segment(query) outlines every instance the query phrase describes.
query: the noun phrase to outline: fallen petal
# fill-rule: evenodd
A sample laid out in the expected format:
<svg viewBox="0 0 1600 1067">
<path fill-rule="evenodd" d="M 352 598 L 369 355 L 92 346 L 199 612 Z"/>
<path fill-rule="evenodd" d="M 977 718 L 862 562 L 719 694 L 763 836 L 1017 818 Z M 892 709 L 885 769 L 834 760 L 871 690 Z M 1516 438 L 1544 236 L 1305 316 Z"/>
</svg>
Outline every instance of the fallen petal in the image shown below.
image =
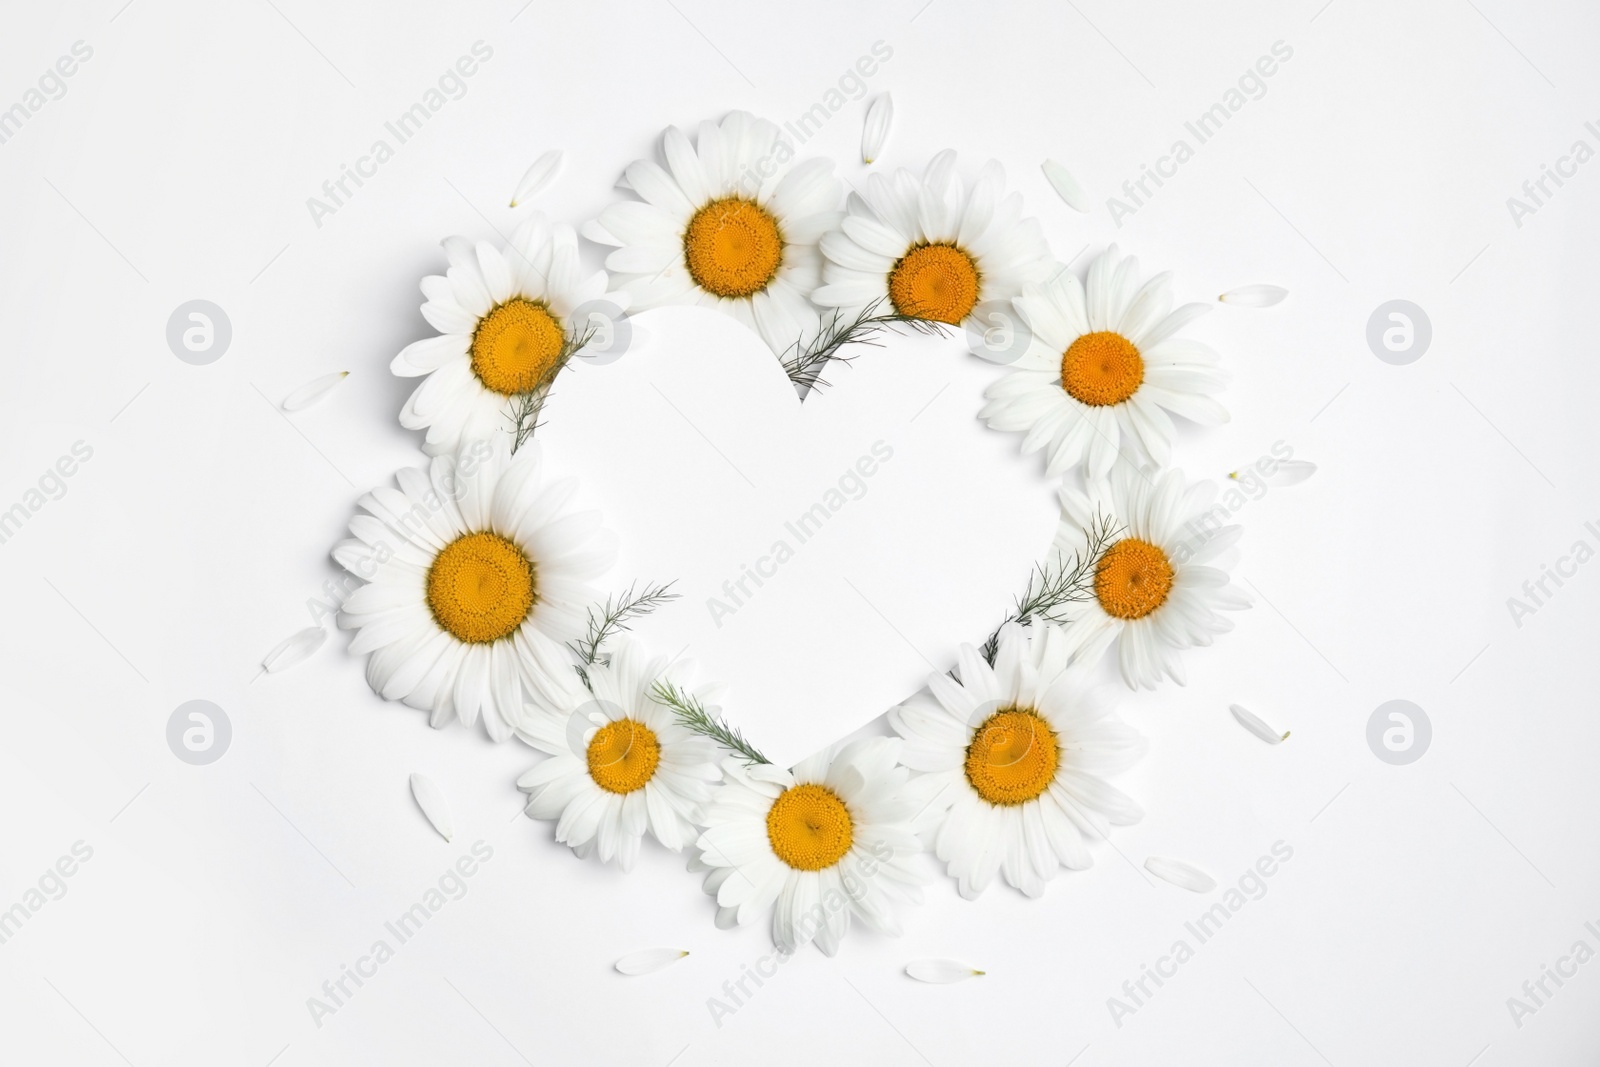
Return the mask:
<svg viewBox="0 0 1600 1067">
<path fill-rule="evenodd" d="M 891 95 L 887 91 L 876 98 L 869 107 L 865 121 L 862 140 L 862 154 L 863 162 L 869 165 L 875 162 L 885 144 L 893 119 L 893 105 Z"/>
<path fill-rule="evenodd" d="M 1315 464 L 1307 461 L 1289 460 L 1279 462 L 1273 472 L 1263 477 L 1263 481 L 1269 486 L 1285 487 L 1297 484 L 1306 480 L 1318 469 Z M 1240 479 L 1240 471 L 1229 472 L 1228 478 L 1236 480 Z"/>
<path fill-rule="evenodd" d="M 1229 706 L 1229 710 L 1237 721 L 1249 731 L 1268 744 L 1278 744 L 1290 737 L 1290 732 L 1286 731 L 1280 734 L 1251 712 L 1239 705 L 1235 704 Z"/>
<path fill-rule="evenodd" d="M 1218 299 L 1222 302 L 1244 307 L 1261 308 L 1275 305 L 1283 301 L 1288 296 L 1288 291 L 1281 287 L 1264 284 L 1255 284 L 1234 289 L 1220 295 Z"/>
<path fill-rule="evenodd" d="M 341 371 L 319 377 L 309 382 L 292 392 L 282 403 L 283 410 L 290 412 L 310 407 L 350 375 L 348 371 Z"/>
<path fill-rule="evenodd" d="M 327 636 L 326 630 L 319 626 L 313 626 L 297 632 L 273 648 L 261 661 L 261 665 L 267 673 L 273 673 L 283 670 L 306 659 L 323 644 Z"/>
<path fill-rule="evenodd" d="M 1212 877 L 1195 867 L 1182 861 L 1157 857 L 1149 857 L 1145 862 L 1146 869 L 1155 876 L 1174 885 L 1192 892 L 1201 893 L 1208 892 L 1216 888 L 1217 883 Z"/>
<path fill-rule="evenodd" d="M 553 149 L 541 155 L 523 175 L 510 202 L 510 207 L 514 208 L 534 197 L 559 176 L 564 164 L 564 151 Z"/>
<path fill-rule="evenodd" d="M 413 773 L 410 777 L 410 784 L 413 795 L 419 807 L 435 829 L 447 842 L 452 839 L 453 829 L 450 811 L 443 794 L 433 780 L 419 773 Z"/>
<path fill-rule="evenodd" d="M 647 974 L 661 969 L 689 955 L 688 950 L 664 949 L 646 950 L 626 955 L 615 962 L 615 969 L 621 974 L 633 976 Z"/>
<path fill-rule="evenodd" d="M 929 959 L 910 962 L 905 969 L 906 974 L 916 980 L 934 984 L 948 984 L 965 980 L 974 976 L 980 976 L 986 973 L 959 962 L 946 959 Z"/>
<path fill-rule="evenodd" d="M 1315 464 L 1307 461 L 1293 460 L 1280 462 L 1277 470 L 1266 478 L 1268 484 L 1274 486 L 1290 486 L 1307 480 L 1317 469 Z"/>
<path fill-rule="evenodd" d="M 1047 179 L 1064 202 L 1080 213 L 1088 212 L 1091 205 L 1088 197 L 1080 184 L 1064 166 L 1052 160 L 1046 160 L 1042 165 L 1042 169 Z"/>
</svg>

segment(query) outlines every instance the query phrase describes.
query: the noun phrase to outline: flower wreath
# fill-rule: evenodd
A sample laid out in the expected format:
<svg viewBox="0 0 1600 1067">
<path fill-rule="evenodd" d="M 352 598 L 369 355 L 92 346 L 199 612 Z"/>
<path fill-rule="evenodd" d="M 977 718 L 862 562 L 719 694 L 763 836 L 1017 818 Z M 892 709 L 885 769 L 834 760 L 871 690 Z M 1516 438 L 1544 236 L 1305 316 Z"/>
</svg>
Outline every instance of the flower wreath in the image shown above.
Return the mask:
<svg viewBox="0 0 1600 1067">
<path fill-rule="evenodd" d="M 431 462 L 367 493 L 332 557 L 361 581 L 338 615 L 376 693 L 428 712 L 431 726 L 479 720 L 496 743 L 515 735 L 548 756 L 519 779 L 530 818 L 555 821 L 555 840 L 629 870 L 647 832 L 668 850 L 688 850 L 722 927 L 772 915 L 772 937 L 784 953 L 810 942 L 832 955 L 854 919 L 893 934 L 901 906 L 921 899 L 917 853 L 931 850 L 970 899 L 1000 876 L 1032 897 L 1061 869 L 1091 866 L 1090 841 L 1142 817 L 1139 805 L 1104 780 L 1140 758 L 1146 743 L 1088 676 L 1112 647 L 1129 688 L 1184 681 L 1181 652 L 1232 628 L 1223 611 L 1249 606 L 1224 567 L 1240 528 L 1201 521 L 1215 491 L 1169 468 L 1175 415 L 1210 426 L 1228 418 L 1215 396 L 1227 381 L 1214 350 L 1178 335 L 1207 305 L 1172 306 L 1167 273 L 1143 279 L 1136 260 L 1109 248 L 1080 277 L 1053 261 L 1041 229 L 994 161 L 964 178 L 954 152 L 939 152 L 921 173 L 874 174 L 846 201 L 829 159 L 798 161 L 778 126 L 738 111 L 688 134 L 667 128 L 660 155 L 630 164 L 623 185 L 635 194 L 582 226 L 584 237 L 610 247 L 603 272 L 583 274 L 575 230 L 534 214 L 505 246 L 446 238 L 446 272 L 422 279 L 422 316 L 440 333 L 404 347 L 392 372 L 423 379 L 399 413 L 402 426 L 423 432 Z M 534 429 L 552 385 L 573 358 L 604 363 L 627 329 L 626 310 L 698 303 L 738 319 L 762 337 L 804 398 L 828 364 L 884 329 L 982 328 L 985 306 L 1015 309 L 1022 338 L 992 357 L 1011 366 L 988 387 L 978 416 L 994 429 L 1022 434 L 1021 452 L 1044 451 L 1049 476 L 1064 476 L 1056 545 L 1002 625 L 887 717 L 894 734 L 835 745 L 786 770 L 769 763 L 678 664 L 650 655 L 624 633 L 630 620 L 674 598 L 669 586 L 636 586 L 603 601 L 590 584 L 612 564 L 616 543 L 596 514 L 568 510 L 573 483 L 545 479 Z"/>
</svg>

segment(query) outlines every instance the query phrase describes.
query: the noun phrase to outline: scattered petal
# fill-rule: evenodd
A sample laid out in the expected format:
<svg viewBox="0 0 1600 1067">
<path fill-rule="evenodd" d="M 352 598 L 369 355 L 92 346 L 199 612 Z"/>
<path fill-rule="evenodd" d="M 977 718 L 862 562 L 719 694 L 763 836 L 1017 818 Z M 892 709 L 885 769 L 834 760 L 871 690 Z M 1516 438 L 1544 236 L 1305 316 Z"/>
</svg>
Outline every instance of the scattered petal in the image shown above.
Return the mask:
<svg viewBox="0 0 1600 1067">
<path fill-rule="evenodd" d="M 292 392 L 282 403 L 283 410 L 287 412 L 297 411 L 310 407 L 346 378 L 350 372 L 341 371 L 319 377 L 309 382 Z"/>
<path fill-rule="evenodd" d="M 1307 480 L 1317 469 L 1315 464 L 1307 461 L 1289 460 L 1280 463 L 1277 470 L 1271 475 L 1266 478 L 1267 484 L 1275 486 L 1290 486 Z"/>
<path fill-rule="evenodd" d="M 862 139 L 862 154 L 863 162 L 869 165 L 875 162 L 885 144 L 893 119 L 893 105 L 890 93 L 886 92 L 875 98 L 869 107 L 865 121 Z"/>
<path fill-rule="evenodd" d="M 1046 160 L 1042 165 L 1042 169 L 1049 182 L 1064 202 L 1079 213 L 1087 213 L 1090 209 L 1091 205 L 1087 195 L 1080 184 L 1064 166 L 1052 160 Z"/>
<path fill-rule="evenodd" d="M 905 969 L 907 975 L 919 981 L 936 984 L 948 984 L 961 981 L 974 976 L 980 976 L 986 973 L 959 962 L 946 959 L 929 959 L 910 962 Z"/>
<path fill-rule="evenodd" d="M 327 631 L 319 626 L 312 626 L 297 632 L 273 648 L 261 661 L 261 665 L 266 672 L 273 673 L 286 669 L 306 659 L 323 644 L 327 636 Z"/>
<path fill-rule="evenodd" d="M 1289 460 L 1279 462 L 1273 472 L 1263 477 L 1263 481 L 1268 485 L 1276 487 L 1285 487 L 1297 484 L 1306 480 L 1318 469 L 1315 464 L 1307 461 Z M 1240 471 L 1229 472 L 1229 479 L 1238 480 L 1241 475 Z"/>
<path fill-rule="evenodd" d="M 1182 861 L 1157 857 L 1149 857 L 1145 862 L 1145 868 L 1157 877 L 1174 885 L 1192 892 L 1201 893 L 1208 892 L 1216 888 L 1217 883 L 1212 877 L 1194 866 Z"/>
<path fill-rule="evenodd" d="M 452 839 L 453 829 L 450 811 L 443 794 L 433 780 L 419 773 L 413 773 L 410 777 L 410 784 L 413 795 L 418 805 L 431 824 L 448 843 Z"/>
<path fill-rule="evenodd" d="M 689 955 L 688 950 L 666 949 L 650 949 L 626 955 L 615 962 L 615 969 L 621 974 L 633 976 L 647 974 L 661 969 Z"/>
<path fill-rule="evenodd" d="M 1219 295 L 1219 301 L 1243 307 L 1260 308 L 1272 306 L 1281 302 L 1288 296 L 1288 291 L 1282 287 L 1264 284 L 1255 284 L 1234 289 Z"/>
<path fill-rule="evenodd" d="M 1290 732 L 1286 731 L 1280 734 L 1257 716 L 1240 705 L 1235 704 L 1228 706 L 1235 719 L 1250 732 L 1268 744 L 1276 745 L 1290 737 Z"/>
<path fill-rule="evenodd" d="M 558 177 L 563 168 L 565 154 L 561 150 L 553 149 L 541 155 L 523 175 L 510 202 L 510 207 L 514 208 L 530 200 Z"/>
</svg>

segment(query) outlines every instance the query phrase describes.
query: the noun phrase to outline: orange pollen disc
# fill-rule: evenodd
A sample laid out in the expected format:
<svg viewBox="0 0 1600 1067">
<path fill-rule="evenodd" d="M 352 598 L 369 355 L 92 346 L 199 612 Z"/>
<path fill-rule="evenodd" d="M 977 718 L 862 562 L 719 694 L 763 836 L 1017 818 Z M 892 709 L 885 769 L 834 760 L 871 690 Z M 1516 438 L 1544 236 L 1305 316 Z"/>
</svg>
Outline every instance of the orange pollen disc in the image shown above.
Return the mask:
<svg viewBox="0 0 1600 1067">
<path fill-rule="evenodd" d="M 535 566 L 515 543 L 490 531 L 464 534 L 441 550 L 430 565 L 426 580 L 426 602 L 437 624 L 463 643 L 490 643 L 512 635 L 528 616 L 537 600 Z"/>
<path fill-rule="evenodd" d="M 1174 571 L 1166 554 L 1158 546 L 1137 538 L 1125 538 L 1112 545 L 1102 556 L 1097 565 L 1095 579 L 1095 592 L 1101 606 L 1108 614 L 1121 619 L 1138 619 L 1150 614 L 1165 602 L 1173 585 Z"/>
<path fill-rule="evenodd" d="M 745 298 L 765 289 L 774 279 L 782 262 L 784 243 L 778 224 L 773 215 L 753 201 L 735 196 L 710 202 L 696 212 L 690 221 L 683 238 L 687 269 L 695 283 L 702 289 L 723 298 Z"/>
<path fill-rule="evenodd" d="M 1012 706 L 994 712 L 975 732 L 967 750 L 964 769 L 968 782 L 983 800 L 997 806 L 1020 805 L 1034 800 L 1045 792 L 1055 777 L 1060 758 L 1060 746 L 1054 730 L 1035 710 Z"/>
<path fill-rule="evenodd" d="M 891 269 L 888 286 L 891 302 L 898 313 L 951 324 L 959 324 L 970 314 L 978 299 L 979 273 L 973 260 L 965 251 L 951 244 L 927 244 L 912 248 Z"/>
<path fill-rule="evenodd" d="M 1108 406 L 1124 402 L 1138 390 L 1144 379 L 1144 361 L 1136 346 L 1120 334 L 1109 331 L 1099 331 L 1082 335 L 1072 342 L 1061 359 L 1061 385 L 1067 393 L 1084 404 L 1092 406 Z"/>
<path fill-rule="evenodd" d="M 507 396 L 530 392 L 543 383 L 557 371 L 564 338 L 561 325 L 544 305 L 520 297 L 514 297 L 492 309 L 480 320 L 473 334 L 470 349 L 472 370 L 487 390 Z"/>
<path fill-rule="evenodd" d="M 642 723 L 624 718 L 609 723 L 596 732 L 587 749 L 587 763 L 590 776 L 601 789 L 616 794 L 627 794 L 643 788 L 653 777 L 660 759 L 660 744 L 654 732 Z"/>
<path fill-rule="evenodd" d="M 791 868 L 808 871 L 823 870 L 836 864 L 851 848 L 853 841 L 853 821 L 845 804 L 832 790 L 818 784 L 800 784 L 787 789 L 775 800 L 766 817 L 767 832 L 774 854 Z"/>
</svg>

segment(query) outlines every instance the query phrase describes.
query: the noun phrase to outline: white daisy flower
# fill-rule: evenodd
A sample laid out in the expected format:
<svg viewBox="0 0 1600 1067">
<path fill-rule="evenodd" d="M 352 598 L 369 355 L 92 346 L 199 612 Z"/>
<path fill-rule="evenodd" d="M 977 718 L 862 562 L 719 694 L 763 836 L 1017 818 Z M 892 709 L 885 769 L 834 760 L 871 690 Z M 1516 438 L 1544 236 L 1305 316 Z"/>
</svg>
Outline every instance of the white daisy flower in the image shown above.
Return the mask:
<svg viewBox="0 0 1600 1067">
<path fill-rule="evenodd" d="M 1021 446 L 1026 453 L 1048 446 L 1048 475 L 1055 476 L 1083 464 L 1089 477 L 1105 477 L 1127 441 L 1135 450 L 1129 462 L 1167 464 L 1175 431 L 1169 412 L 1209 426 L 1228 422 L 1227 412 L 1212 396 L 1228 382 L 1214 351 L 1202 343 L 1175 338 L 1180 329 L 1210 308 L 1195 302 L 1172 311 L 1168 272 L 1156 275 L 1141 285 L 1136 258 L 1121 256 L 1114 244 L 1089 267 L 1087 287 L 1065 268 L 1044 284 L 1027 286 L 1013 305 L 1031 329 L 1032 340 L 1012 372 L 989 386 L 980 416 L 994 429 L 1027 432 Z"/>
<path fill-rule="evenodd" d="M 748 923 L 774 904 L 773 938 L 781 952 L 792 953 L 813 940 L 826 955 L 834 955 L 853 918 L 882 933 L 898 935 L 897 905 L 920 901 L 922 878 L 910 860 L 921 849 L 910 823 L 916 809 L 905 795 L 906 770 L 896 765 L 901 742 L 888 738 L 868 738 L 816 754 L 787 772 L 768 764 L 747 765 L 732 759 L 724 762 L 725 784 L 714 793 L 697 846 L 701 853 L 691 870 L 710 870 L 703 887 L 718 903 L 717 924 L 722 927 Z"/>
<path fill-rule="evenodd" d="M 1012 299 L 1026 283 L 1048 276 L 1052 261 L 1037 219 L 1021 219 L 1022 199 L 1020 193 L 1004 194 L 1005 174 L 997 161 L 986 164 L 970 190 L 963 188 L 954 151 L 946 150 L 933 157 L 920 179 L 903 168 L 890 178 L 878 173 L 868 176 L 866 196 L 851 193 L 840 228 L 824 237 L 820 246 L 828 261 L 824 271 L 825 284 L 812 295 L 823 306 L 857 308 L 886 300 L 895 312 L 951 324 L 961 324 L 980 302 Z"/>
<path fill-rule="evenodd" d="M 441 334 L 407 345 L 391 363 L 392 373 L 404 377 L 426 376 L 400 411 L 400 423 L 408 429 L 427 431 L 423 450 L 435 455 L 455 451 L 464 441 L 488 438 L 513 427 L 516 397 L 547 388 L 562 368 L 563 348 L 589 326 L 587 322 L 573 322 L 573 311 L 603 298 L 625 311 L 627 295 L 607 292 L 608 279 L 603 271 L 584 277 L 580 272 L 576 235 L 569 225 L 549 223 L 537 212 L 518 227 L 509 246 L 503 248 L 454 236 L 442 242 L 450 264 L 444 276 L 431 275 L 422 279 L 422 315 Z"/>
<path fill-rule="evenodd" d="M 1025 628 L 1013 622 L 1003 630 L 992 669 L 971 644 L 959 651 L 959 682 L 944 674 L 931 675 L 927 690 L 889 713 L 890 724 L 905 740 L 901 761 L 922 774 L 912 778 L 906 791 L 923 806 L 922 831 L 966 899 L 976 899 L 1001 872 L 1008 883 L 1034 898 L 1040 895 L 1059 867 L 1086 869 L 1093 861 L 1085 840 L 1107 836 L 1108 825 L 1128 825 L 1142 818 L 1140 807 L 1100 777 L 1126 769 L 1145 752 L 1143 737 L 1115 716 L 1104 690 L 1088 686 L 1089 665 L 1073 661 L 1073 642 L 1060 627 L 1043 623 Z"/>
<path fill-rule="evenodd" d="M 1230 582 L 1231 559 L 1223 553 L 1237 542 L 1243 528 L 1228 524 L 1210 511 L 1217 487 L 1211 482 L 1188 484 L 1180 471 L 1155 472 L 1118 465 L 1107 481 L 1091 483 L 1088 494 L 1066 485 L 1060 492 L 1063 514 L 1054 549 L 1065 556 L 1081 548 L 1097 521 L 1108 521 L 1120 534 L 1096 561 L 1092 596 L 1075 608 L 1069 631 L 1085 657 L 1097 660 L 1116 638 L 1121 674 L 1131 688 L 1153 688 L 1164 677 L 1185 684 L 1179 652 L 1188 647 L 1211 644 L 1214 635 L 1232 630 L 1233 622 L 1217 611 L 1249 608 L 1250 597 Z"/>
<path fill-rule="evenodd" d="M 814 158 L 790 168 L 795 149 L 774 123 L 736 110 L 719 122 L 701 122 L 694 143 L 674 126 L 663 134 L 664 167 L 650 159 L 634 161 L 625 171 L 626 184 L 643 199 L 614 204 L 582 228 L 585 237 L 616 248 L 605 262 L 639 309 L 693 303 L 721 310 L 757 332 L 776 355 L 818 332 L 819 317 L 808 297 L 820 280 L 819 239 L 837 224 L 842 188 L 828 159 Z"/>
<path fill-rule="evenodd" d="M 436 456 L 428 469 L 401 469 L 396 475 L 399 489 L 381 485 L 360 498 L 349 538 L 333 548 L 333 558 L 365 583 L 351 593 L 339 615 L 339 626 L 358 631 L 350 643 L 351 654 L 368 654 L 367 681 L 380 696 L 431 712 L 430 724 L 438 728 L 455 717 L 471 726 L 481 713 L 490 738 L 503 741 L 525 717 L 524 703 L 549 684 L 541 675 L 554 660 L 540 648 L 561 645 L 585 632 L 587 606 L 597 598 L 585 581 L 604 573 L 615 556 L 615 541 L 596 512 L 567 513 L 562 509 L 576 487 L 571 480 L 544 484 L 537 445 L 529 444 L 512 457 L 507 447 L 478 442 L 457 457 Z"/>
<path fill-rule="evenodd" d="M 719 747 L 677 724 L 671 711 L 650 696 L 652 685 L 668 676 L 666 658 L 647 659 L 636 643 L 623 637 L 617 641 L 608 663 L 585 667 L 592 692 L 580 683 L 571 668 L 546 677 L 563 682 L 560 698 L 529 718 L 517 731 L 520 738 L 552 755 L 517 780 L 518 787 L 530 795 L 525 810 L 530 819 L 557 820 L 556 841 L 569 845 L 581 859 L 597 851 L 600 859 L 631 870 L 646 830 L 673 852 L 694 841 L 701 810 L 721 776 Z"/>
</svg>

